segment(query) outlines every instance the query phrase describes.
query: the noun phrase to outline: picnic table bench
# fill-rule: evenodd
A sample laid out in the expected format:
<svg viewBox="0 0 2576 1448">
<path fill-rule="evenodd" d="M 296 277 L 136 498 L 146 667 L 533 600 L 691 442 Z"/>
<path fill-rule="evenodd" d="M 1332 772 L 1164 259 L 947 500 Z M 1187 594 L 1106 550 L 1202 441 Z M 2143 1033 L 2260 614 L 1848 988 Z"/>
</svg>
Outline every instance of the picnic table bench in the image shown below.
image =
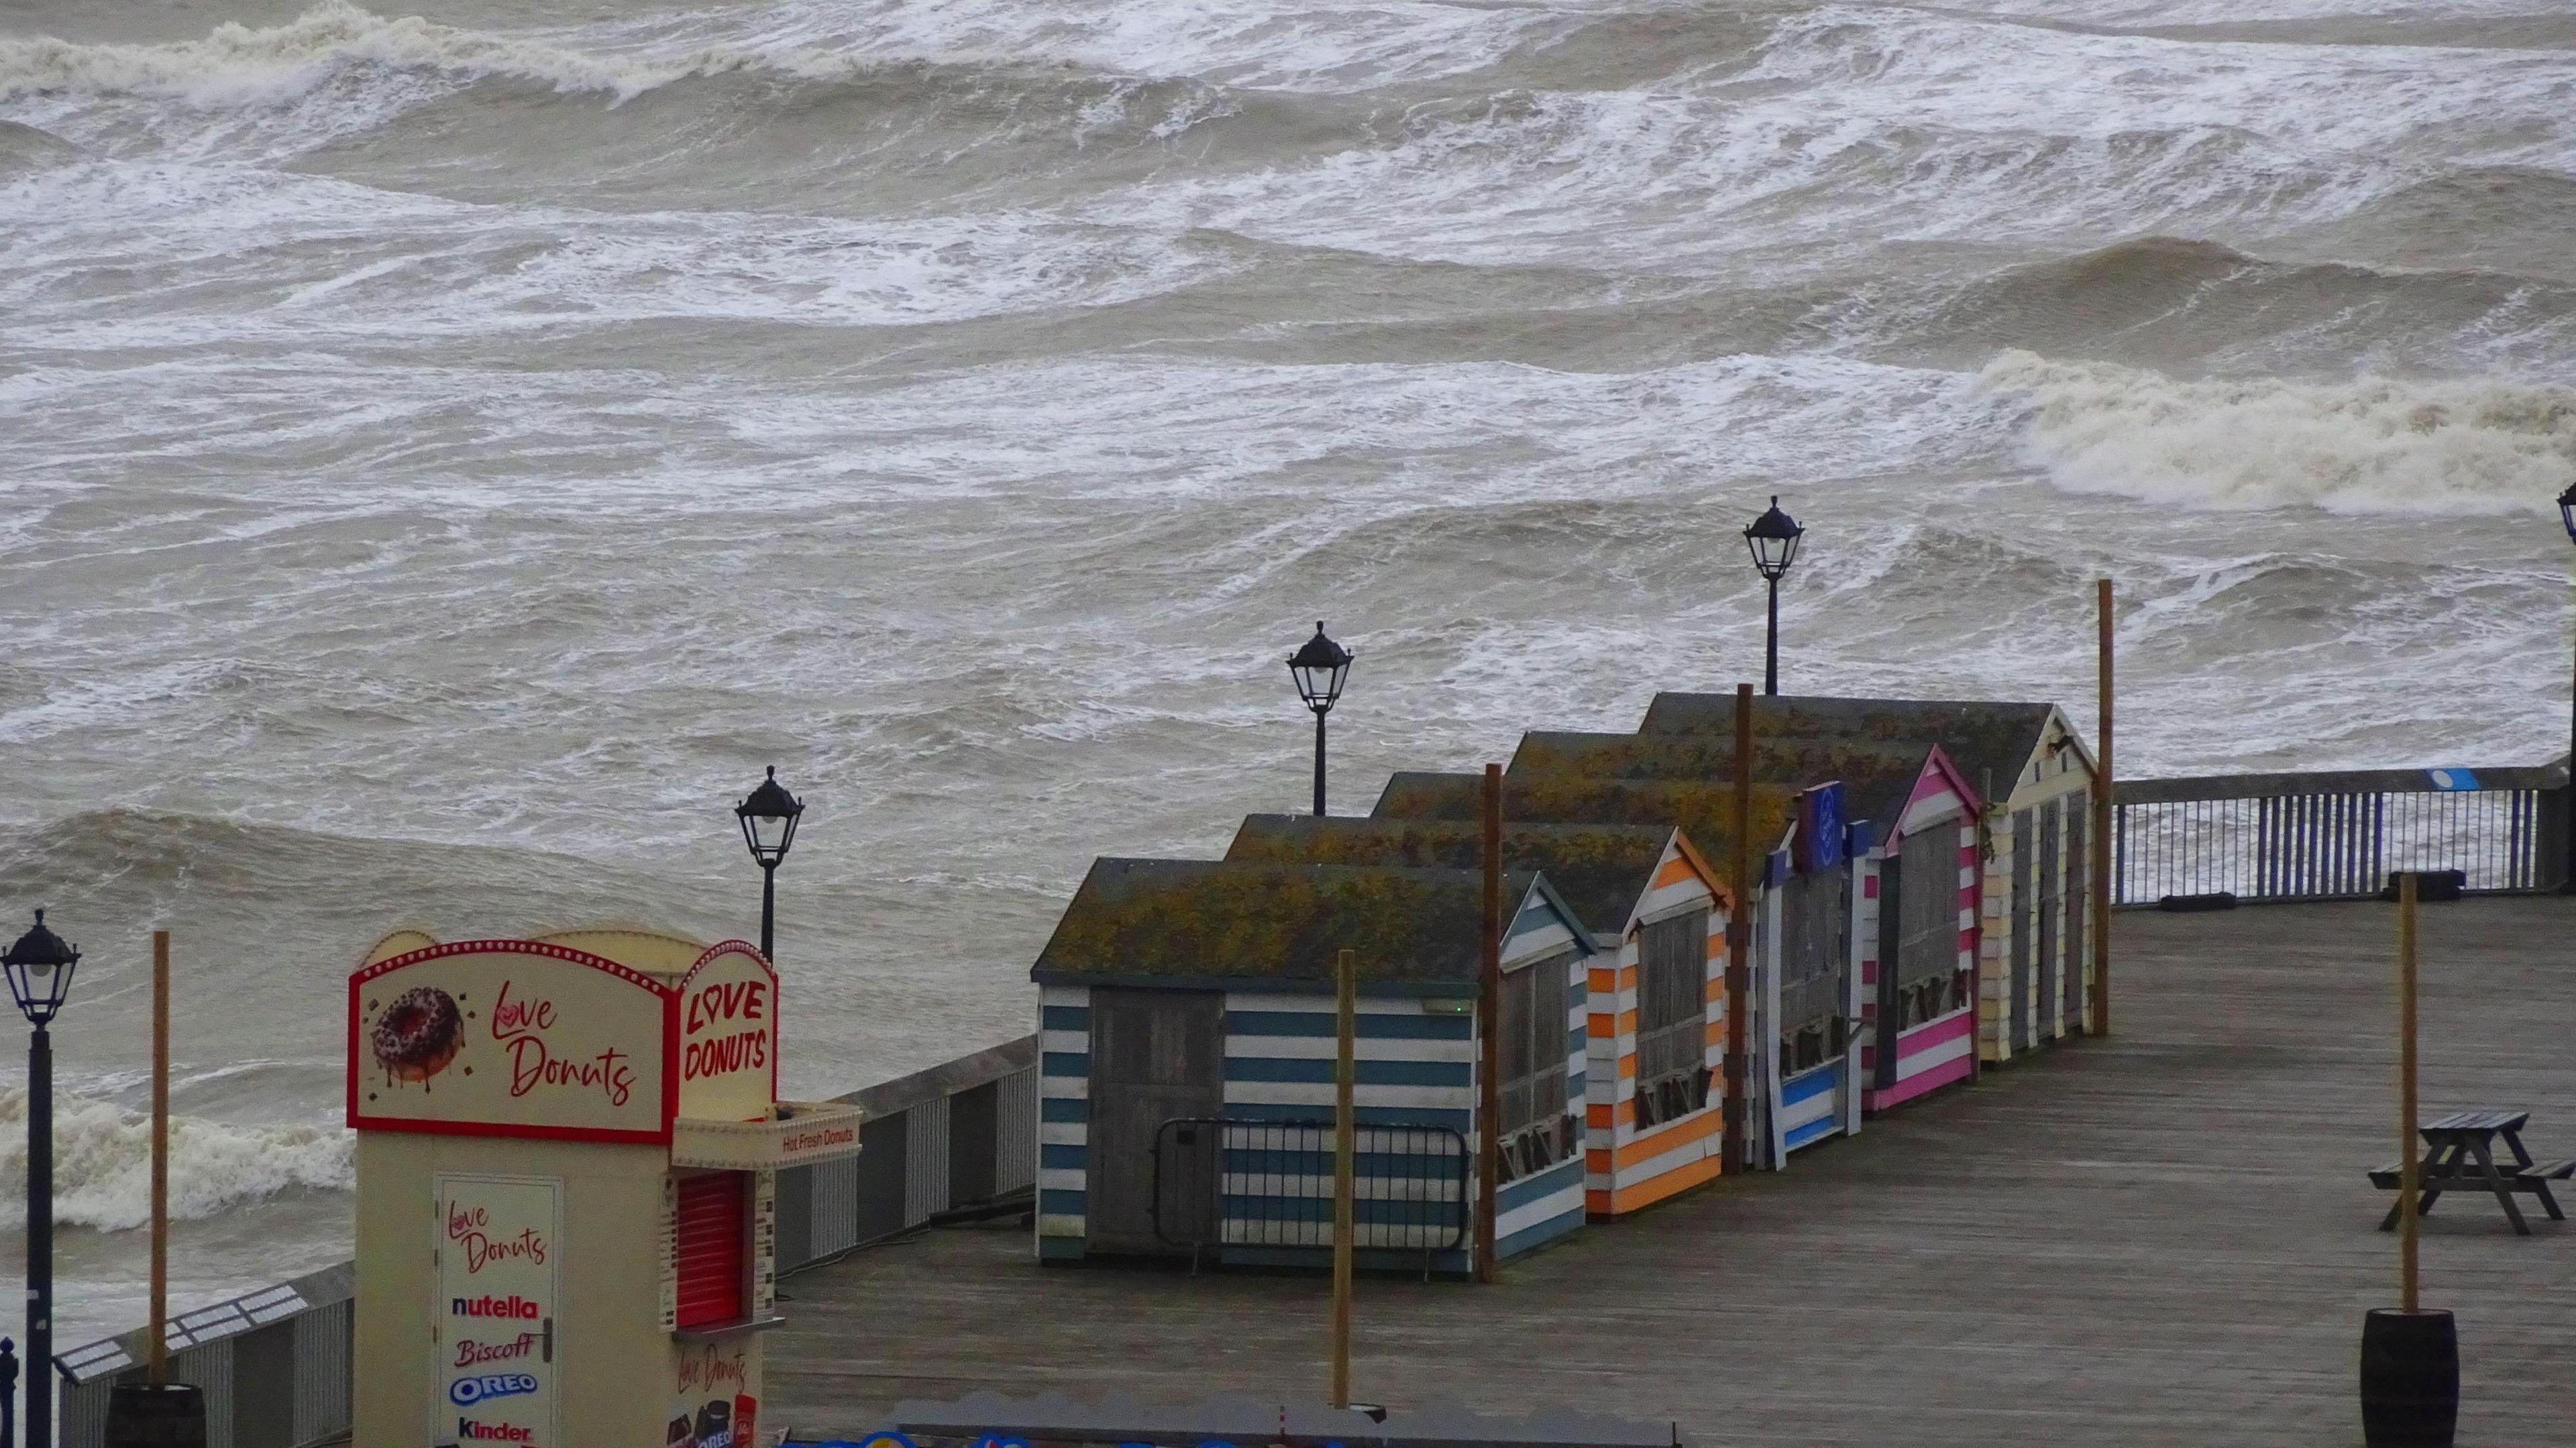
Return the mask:
<svg viewBox="0 0 2576 1448">
<path fill-rule="evenodd" d="M 2552 1220 L 2566 1220 L 2548 1185 L 2576 1178 L 2576 1158 L 2536 1163 L 2518 1136 L 2528 1119 L 2528 1111 L 2461 1111 L 2422 1125 L 2419 1130 L 2427 1145 L 2419 1176 L 2419 1215 L 2428 1213 L 2445 1190 L 2492 1191 L 2517 1234 L 2530 1235 L 2530 1228 L 2513 1200 L 2515 1193 L 2535 1195 Z M 2401 1190 L 2403 1163 L 2393 1163 L 2370 1170 L 2369 1179 L 2381 1190 Z M 2498 1165 L 2492 1146 L 2499 1135 L 2512 1157 L 2509 1167 Z M 2402 1201 L 2385 1215 L 2379 1230 L 2394 1230 L 2403 1209 Z"/>
</svg>

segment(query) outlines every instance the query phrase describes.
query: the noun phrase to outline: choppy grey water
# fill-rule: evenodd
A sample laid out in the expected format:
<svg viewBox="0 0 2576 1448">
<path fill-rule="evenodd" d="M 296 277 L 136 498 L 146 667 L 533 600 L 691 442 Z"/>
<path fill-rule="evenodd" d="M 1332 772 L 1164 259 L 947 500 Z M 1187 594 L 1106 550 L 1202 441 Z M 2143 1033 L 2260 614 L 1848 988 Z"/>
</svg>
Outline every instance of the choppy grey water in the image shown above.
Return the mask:
<svg viewBox="0 0 2576 1448">
<path fill-rule="evenodd" d="M 2547 0 L 1991 0 L 1980 6 L 1624 0 L 779 0 L 666 8 L 640 0 L 451 0 L 421 15 L 299 0 L 0 0 L 0 917 L 46 902 L 91 955 L 63 1024 L 66 1339 L 140 1317 L 145 931 L 179 934 L 180 1297 L 197 1301 L 337 1257 L 348 1233 L 335 982 L 370 938 L 403 921 L 454 933 L 626 916 L 711 934 L 749 930 L 758 893 L 725 807 L 773 761 L 813 805 L 781 887 L 791 1089 L 844 1090 L 1028 1028 L 1025 966 L 1091 854 L 1217 850 L 1239 813 L 1300 802 L 1308 737 L 1279 660 L 1319 615 L 1363 655 L 1335 728 L 1338 799 L 1359 808 L 1390 769 L 1499 758 L 1522 727 L 1628 727 L 1657 686 L 1724 686 L 1758 668 L 1759 598 L 1735 533 L 1773 491 L 1812 529 L 1784 605 L 1792 690 L 2060 697 L 2089 721 L 2089 578 L 2119 580 L 2132 769 L 2539 759 L 2564 742 L 2569 551 L 2548 504 L 2576 469 L 2576 19 Z M 22 1191 L 22 1092 L 0 1095 L 0 1195 Z"/>
</svg>

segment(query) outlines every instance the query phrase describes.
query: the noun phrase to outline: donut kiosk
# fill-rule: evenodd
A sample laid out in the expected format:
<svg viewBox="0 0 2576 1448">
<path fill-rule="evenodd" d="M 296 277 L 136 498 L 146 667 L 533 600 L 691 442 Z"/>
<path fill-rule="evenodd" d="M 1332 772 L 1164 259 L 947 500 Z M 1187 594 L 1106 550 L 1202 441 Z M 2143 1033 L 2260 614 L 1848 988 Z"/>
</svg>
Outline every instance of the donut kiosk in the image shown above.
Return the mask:
<svg viewBox="0 0 2576 1448">
<path fill-rule="evenodd" d="M 491 1442 L 534 1448 L 738 1448 L 761 1442 L 762 1336 L 773 1325 L 772 1193 L 777 1170 L 857 1154 L 860 1113 L 848 1105 L 778 1101 L 778 976 L 756 948 L 627 929 L 592 929 L 525 939 L 437 940 L 412 930 L 386 937 L 348 979 L 347 1120 L 357 1133 L 357 1292 L 352 1371 L 354 1448 L 464 1448 Z"/>
</svg>

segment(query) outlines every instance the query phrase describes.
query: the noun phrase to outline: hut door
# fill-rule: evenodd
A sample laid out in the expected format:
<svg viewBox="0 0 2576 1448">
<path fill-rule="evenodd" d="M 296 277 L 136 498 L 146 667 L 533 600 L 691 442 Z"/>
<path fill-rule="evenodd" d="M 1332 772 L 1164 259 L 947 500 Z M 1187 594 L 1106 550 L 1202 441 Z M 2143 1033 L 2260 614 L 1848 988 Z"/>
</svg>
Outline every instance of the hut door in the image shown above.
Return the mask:
<svg viewBox="0 0 2576 1448">
<path fill-rule="evenodd" d="M 2053 800 L 2041 807 L 2036 901 L 2039 983 L 2036 1036 L 2043 1039 L 2055 1036 L 2062 1013 L 2060 986 L 2062 974 L 2060 929 L 2062 905 L 2059 865 L 2061 815 L 2059 802 Z"/>
<path fill-rule="evenodd" d="M 2033 963 L 2031 905 L 2036 893 L 2033 811 L 2023 810 L 2013 815 L 2011 917 L 2010 939 L 2011 963 L 2010 1043 L 2017 1050 L 2034 1043 L 2030 1025 L 2033 989 L 2032 974 Z"/>
<path fill-rule="evenodd" d="M 2064 924 L 2067 966 L 2062 1032 L 2071 1035 L 2084 1030 L 2087 979 L 2088 909 L 2092 875 L 2091 867 L 2088 800 L 2081 795 L 2069 798 L 2066 817 L 2066 876 Z"/>
<path fill-rule="evenodd" d="M 1086 1235 L 1089 1249 L 1107 1252 L 1150 1252 L 1168 1249 L 1165 1235 L 1186 1242 L 1199 1221 L 1165 1220 L 1165 1234 L 1157 1233 L 1155 1146 L 1162 1124 L 1175 1118 L 1216 1117 L 1223 1112 L 1223 996 L 1220 992 L 1096 989 L 1091 992 L 1091 1117 L 1087 1158 Z M 1193 1173 L 1206 1200 L 1179 1201 L 1167 1191 L 1162 1218 L 1213 1216 L 1215 1182 L 1205 1173 Z"/>
</svg>

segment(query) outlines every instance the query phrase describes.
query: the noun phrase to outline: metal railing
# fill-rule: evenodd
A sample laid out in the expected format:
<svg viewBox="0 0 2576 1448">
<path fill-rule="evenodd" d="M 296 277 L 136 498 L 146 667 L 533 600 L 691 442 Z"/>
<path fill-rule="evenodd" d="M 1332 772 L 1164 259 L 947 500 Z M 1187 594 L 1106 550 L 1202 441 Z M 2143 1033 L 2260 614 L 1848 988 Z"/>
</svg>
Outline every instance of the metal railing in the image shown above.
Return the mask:
<svg viewBox="0 0 2576 1448">
<path fill-rule="evenodd" d="M 170 1380 L 200 1386 L 206 1406 L 209 1448 L 293 1448 L 342 1440 L 350 1428 L 352 1339 L 356 1274 L 354 1263 L 343 1263 L 273 1286 L 171 1317 L 168 1334 Z M 104 1442 L 108 1401 L 113 1383 L 141 1380 L 148 1351 L 148 1329 L 139 1329 L 57 1353 L 54 1361 L 61 1380 L 58 1442 L 65 1448 L 97 1448 Z"/>
<path fill-rule="evenodd" d="M 2151 905 L 2165 898 L 2228 895 L 2244 900 L 2329 900 L 2375 897 L 2392 872 L 2458 870 L 2470 892 L 2505 893 L 2555 889 L 2567 874 L 2564 762 L 2540 767 L 2327 772 L 2120 781 L 2114 793 L 2114 904 Z"/>
<path fill-rule="evenodd" d="M 1197 1252 L 1211 1246 L 1329 1248 L 1334 1228 L 1335 1125 L 1327 1121 L 1270 1121 L 1220 1117 L 1167 1119 L 1158 1130 L 1152 1161 L 1153 1218 L 1158 1239 Z M 1457 1250 L 1468 1235 L 1468 1148 L 1460 1132 L 1430 1125 L 1356 1127 L 1353 1148 L 1355 1246 L 1364 1249 L 1433 1253 Z"/>
<path fill-rule="evenodd" d="M 1032 1035 L 835 1099 L 861 1107 L 862 1153 L 856 1158 L 780 1171 L 776 1181 L 775 1272 L 780 1276 L 828 1261 L 861 1246 L 920 1226 L 945 1212 L 1009 1198 L 1034 1186 L 1037 1159 L 1038 1040 Z M 355 1265 L 344 1264 L 174 1317 L 169 1332 L 171 1378 L 203 1389 L 208 1413 L 208 1448 L 299 1448 L 345 1441 L 351 1427 Z M 111 1386 L 141 1379 L 149 1330 L 141 1328 L 57 1353 L 61 1448 L 102 1448 Z"/>
</svg>

